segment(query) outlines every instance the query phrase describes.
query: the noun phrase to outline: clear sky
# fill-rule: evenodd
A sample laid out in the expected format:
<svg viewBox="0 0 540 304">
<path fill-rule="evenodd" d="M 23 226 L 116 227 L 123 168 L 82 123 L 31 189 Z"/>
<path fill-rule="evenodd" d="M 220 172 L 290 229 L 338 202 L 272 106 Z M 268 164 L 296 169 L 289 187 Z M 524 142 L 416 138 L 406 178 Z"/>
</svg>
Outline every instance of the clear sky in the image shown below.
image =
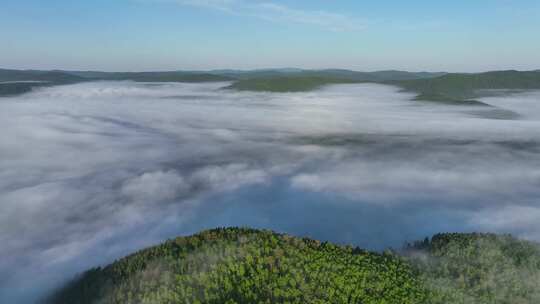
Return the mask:
<svg viewBox="0 0 540 304">
<path fill-rule="evenodd" d="M 524 70 L 540 68 L 540 0 L 465 0 L 443 1 L 413 0 L 408 1 L 314 0 L 94 0 L 0 0 L 0 68 L 82 69 L 121 71 L 238 68 L 242 69 L 282 67 L 319 68 L 345 68 L 361 70 L 401 69 L 415 71 L 480 71 L 500 69 L 517 69 Z"/>
</svg>

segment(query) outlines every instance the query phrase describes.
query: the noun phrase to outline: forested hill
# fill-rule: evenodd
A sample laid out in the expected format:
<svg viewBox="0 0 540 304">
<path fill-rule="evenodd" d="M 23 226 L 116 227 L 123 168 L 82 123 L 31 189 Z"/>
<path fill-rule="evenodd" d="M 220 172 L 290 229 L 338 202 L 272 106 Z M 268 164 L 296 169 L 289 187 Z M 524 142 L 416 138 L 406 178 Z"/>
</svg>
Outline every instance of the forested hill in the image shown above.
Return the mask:
<svg viewBox="0 0 540 304">
<path fill-rule="evenodd" d="M 326 70 L 322 71 L 300 72 L 288 75 L 273 75 L 244 78 L 237 81 L 227 88 L 251 91 L 287 92 L 311 91 L 326 85 L 345 83 L 378 83 L 394 85 L 402 88 L 406 91 L 417 93 L 416 100 L 432 101 L 442 103 L 481 105 L 474 99 L 490 94 L 489 90 L 523 90 L 540 89 L 540 71 L 500 71 L 471 74 L 449 73 L 412 73 L 393 71 L 366 73 L 338 70 Z"/>
<path fill-rule="evenodd" d="M 174 71 L 168 72 L 142 72 L 138 73 L 122 72 L 102 72 L 80 71 L 63 71 L 59 70 L 51 71 L 27 70 L 14 70 L 0 69 L 0 97 L 16 95 L 31 92 L 32 88 L 76 83 L 88 81 L 107 80 L 129 80 L 141 82 L 186 82 L 190 83 L 199 82 L 210 82 L 231 81 L 235 79 L 225 75 L 210 74 L 212 73 Z"/>
<path fill-rule="evenodd" d="M 185 82 L 189 83 L 194 82 L 210 82 L 231 81 L 237 79 L 226 75 L 222 75 L 205 72 L 174 71 L 154 72 L 103 72 L 81 71 L 69 71 L 68 73 L 89 79 L 100 80 L 129 80 L 141 82 Z"/>
<path fill-rule="evenodd" d="M 46 82 L 61 83 L 67 83 L 81 81 L 85 78 L 79 76 L 60 71 L 50 71 L 28 70 L 16 70 L 0 69 L 0 82 L 34 81 Z"/>
<path fill-rule="evenodd" d="M 442 234 L 409 245 L 399 254 L 389 251 L 382 254 L 370 252 L 360 249 L 265 231 L 242 228 L 213 229 L 190 237 L 181 237 L 131 255 L 103 268 L 92 269 L 53 294 L 46 302 L 51 304 L 70 303 L 334 303 L 391 304 L 395 303 L 464 304 L 540 304 L 540 253 L 537 244 L 519 240 L 512 237 L 489 234 Z"/>
<path fill-rule="evenodd" d="M 405 255 L 418 271 L 420 277 L 425 287 L 430 293 L 430 299 L 428 303 L 439 304 L 463 303 L 468 304 L 527 304 L 540 303 L 540 244 L 520 240 L 508 235 L 482 234 L 436 234 L 431 240 L 427 239 L 410 245 L 406 251 Z"/>
<path fill-rule="evenodd" d="M 48 71 L 26 70 L 14 70 L 0 69 L 0 97 L 5 96 L 16 95 L 26 93 L 32 90 L 32 88 L 37 87 L 76 83 L 87 80 L 85 78 L 60 71 Z"/>
<path fill-rule="evenodd" d="M 287 92 L 301 92 L 314 90 L 326 85 L 336 84 L 359 83 L 371 82 L 374 83 L 385 83 L 393 81 L 400 81 L 418 79 L 427 79 L 444 75 L 446 73 L 411 72 L 391 70 L 386 71 L 366 72 L 362 72 L 338 69 L 329 69 L 325 70 L 310 70 L 274 71 L 276 70 L 228 73 L 226 74 L 239 79 L 227 88 L 232 89 L 248 91 Z"/>
<path fill-rule="evenodd" d="M 513 90 L 521 90 L 540 89 L 540 71 L 514 71 L 500 71 L 472 74 L 447 74 L 436 78 L 393 81 L 392 83 L 402 87 L 407 90 L 415 92 L 419 94 L 417 99 L 421 100 L 425 100 L 449 102 L 461 102 L 474 99 L 483 96 L 486 90 L 496 90 L 500 89 Z"/>
<path fill-rule="evenodd" d="M 109 266 L 91 270 L 57 293 L 48 303 L 258 303 L 388 303 L 414 304 L 423 303 L 426 295 L 414 274 L 411 267 L 393 255 L 372 253 L 349 247 L 343 247 L 308 239 L 303 239 L 266 231 L 234 228 L 206 231 L 190 237 L 181 237 L 142 251 L 116 262 Z"/>
</svg>

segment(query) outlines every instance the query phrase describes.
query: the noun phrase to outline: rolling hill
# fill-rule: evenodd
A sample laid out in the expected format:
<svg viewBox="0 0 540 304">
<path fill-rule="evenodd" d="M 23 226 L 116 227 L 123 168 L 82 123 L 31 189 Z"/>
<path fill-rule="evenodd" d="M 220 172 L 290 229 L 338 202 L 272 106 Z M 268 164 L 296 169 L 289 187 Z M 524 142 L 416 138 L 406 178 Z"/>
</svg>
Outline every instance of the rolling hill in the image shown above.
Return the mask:
<svg viewBox="0 0 540 304">
<path fill-rule="evenodd" d="M 120 260 L 104 268 L 97 268 L 87 272 L 53 296 L 48 303 L 268 303 L 389 303 L 415 304 L 424 301 L 425 294 L 411 267 L 395 256 L 388 254 L 379 254 L 351 248 L 259 230 L 230 228 L 206 231 L 193 236 L 174 239 L 161 245 L 144 250 Z"/>
<path fill-rule="evenodd" d="M 0 69 L 0 96 L 9 96 L 21 94 L 29 92 L 36 87 L 51 86 L 55 85 L 70 84 L 88 80 L 85 78 L 60 71 L 48 71 L 26 70 L 14 70 Z"/>
<path fill-rule="evenodd" d="M 353 83 L 361 82 L 344 78 L 339 78 L 316 76 L 281 76 L 277 77 L 267 77 L 243 79 L 235 82 L 225 88 L 245 91 L 276 92 L 300 92 L 311 91 L 326 85 L 334 84 Z"/>
<path fill-rule="evenodd" d="M 225 75 L 221 75 L 205 72 L 175 71 L 153 72 L 110 72 L 88 71 L 68 71 L 67 73 L 88 79 L 99 80 L 130 80 L 140 82 L 210 82 L 231 81 L 236 79 Z"/>
<path fill-rule="evenodd" d="M 302 92 L 314 90 L 330 84 L 364 83 L 368 82 L 394 85 L 400 87 L 404 90 L 417 93 L 417 100 L 451 104 L 474 105 L 485 105 L 475 99 L 486 95 L 489 90 L 523 90 L 540 89 L 540 71 L 498 71 L 472 74 L 454 73 L 440 73 L 393 71 L 362 72 L 338 69 L 316 70 L 288 69 L 271 69 L 247 71 L 231 70 L 199 71 L 133 72 L 66 71 L 6 70 L 0 69 L 0 96 L 24 93 L 30 91 L 33 87 L 75 83 L 84 81 L 107 80 L 128 80 L 140 82 L 219 82 L 226 81 L 234 83 L 224 88 L 248 91 L 275 92 Z"/>
<path fill-rule="evenodd" d="M 265 231 L 243 228 L 219 228 L 188 237 L 180 237 L 141 251 L 119 260 L 108 266 L 87 271 L 49 297 L 47 303 L 300 303 L 379 303 L 450 304 L 457 303 L 492 304 L 539 303 L 540 251 L 537 244 L 495 234 L 439 234 L 431 238 L 409 244 L 400 252 L 388 251 L 381 254 L 355 248 Z"/>
<path fill-rule="evenodd" d="M 283 70 L 269 70 L 246 72 L 236 74 L 238 80 L 226 88 L 231 89 L 250 91 L 283 92 L 301 92 L 314 90 L 327 85 L 336 84 L 359 83 L 369 82 L 380 83 L 385 83 L 389 81 L 396 81 L 418 79 L 425 79 L 444 75 L 444 73 L 430 73 L 424 72 L 416 73 L 401 71 L 358 72 L 356 71 L 336 69 L 328 69 L 326 70 L 296 70 L 284 72 Z"/>
<path fill-rule="evenodd" d="M 468 234 L 446 233 L 436 235 L 431 238 L 409 245 L 405 253 L 411 263 L 417 270 L 425 288 L 430 292 L 429 303 L 438 304 L 466 303 L 477 304 L 527 304 L 540 303 L 540 244 L 520 240 L 508 235 L 483 234 L 477 233 Z"/>
<path fill-rule="evenodd" d="M 168 72 L 143 72 L 139 73 L 121 72 L 104 72 L 82 71 L 62 71 L 58 70 L 52 71 L 24 70 L 14 70 L 0 69 L 0 96 L 9 96 L 21 94 L 29 92 L 34 88 L 48 86 L 70 84 L 87 81 L 108 80 L 128 80 L 140 82 L 208 82 L 231 81 L 235 79 L 227 76 L 208 73 L 186 72 L 176 71 Z"/>
<path fill-rule="evenodd" d="M 540 72 L 536 71 L 514 71 L 498 71 L 474 74 L 448 74 L 434 78 L 397 81 L 390 82 L 410 91 L 418 93 L 417 100 L 425 100 L 458 103 L 484 96 L 482 91 L 489 90 L 498 90 L 502 89 L 513 90 L 521 90 L 540 89 Z"/>
</svg>

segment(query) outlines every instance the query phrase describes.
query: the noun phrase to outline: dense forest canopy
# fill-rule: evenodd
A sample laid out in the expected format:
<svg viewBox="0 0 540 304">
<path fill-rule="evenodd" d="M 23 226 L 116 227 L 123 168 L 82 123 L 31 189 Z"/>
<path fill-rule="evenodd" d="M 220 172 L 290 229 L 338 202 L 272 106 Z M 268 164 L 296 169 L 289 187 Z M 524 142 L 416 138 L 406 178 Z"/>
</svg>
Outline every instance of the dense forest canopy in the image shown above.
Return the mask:
<svg viewBox="0 0 540 304">
<path fill-rule="evenodd" d="M 512 237 L 489 234 L 440 234 L 426 240 L 407 245 L 402 252 L 388 251 L 381 254 L 355 248 L 265 231 L 242 228 L 219 228 L 188 237 L 180 237 L 131 255 L 103 268 L 89 270 L 48 298 L 48 303 L 299 303 L 460 303 L 488 303 L 493 304 L 538 303 L 540 296 L 538 289 L 540 280 L 540 251 L 537 244 L 519 240 Z"/>
</svg>

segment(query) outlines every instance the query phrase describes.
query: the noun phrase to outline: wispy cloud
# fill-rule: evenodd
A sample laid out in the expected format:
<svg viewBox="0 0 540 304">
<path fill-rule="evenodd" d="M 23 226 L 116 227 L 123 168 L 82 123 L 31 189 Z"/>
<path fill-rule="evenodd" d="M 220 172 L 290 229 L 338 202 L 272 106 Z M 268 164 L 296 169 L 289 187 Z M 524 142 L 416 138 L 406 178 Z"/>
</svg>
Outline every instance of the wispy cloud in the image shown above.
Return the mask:
<svg viewBox="0 0 540 304">
<path fill-rule="evenodd" d="M 201 7 L 210 9 L 227 11 L 232 12 L 234 7 L 240 4 L 238 0 L 164 0 L 163 2 L 174 2 L 183 5 Z"/>
<path fill-rule="evenodd" d="M 362 30 L 367 26 L 365 21 L 342 14 L 320 10 L 306 10 L 294 8 L 272 2 L 266 2 L 254 1 L 248 2 L 241 0 L 161 0 L 163 2 L 172 2 L 180 5 L 196 7 L 221 11 L 241 16 L 247 16 L 278 23 L 290 23 L 317 26 L 324 29 L 334 31 L 358 31 Z M 160 0 L 149 0 L 152 1 L 160 1 Z"/>
</svg>

